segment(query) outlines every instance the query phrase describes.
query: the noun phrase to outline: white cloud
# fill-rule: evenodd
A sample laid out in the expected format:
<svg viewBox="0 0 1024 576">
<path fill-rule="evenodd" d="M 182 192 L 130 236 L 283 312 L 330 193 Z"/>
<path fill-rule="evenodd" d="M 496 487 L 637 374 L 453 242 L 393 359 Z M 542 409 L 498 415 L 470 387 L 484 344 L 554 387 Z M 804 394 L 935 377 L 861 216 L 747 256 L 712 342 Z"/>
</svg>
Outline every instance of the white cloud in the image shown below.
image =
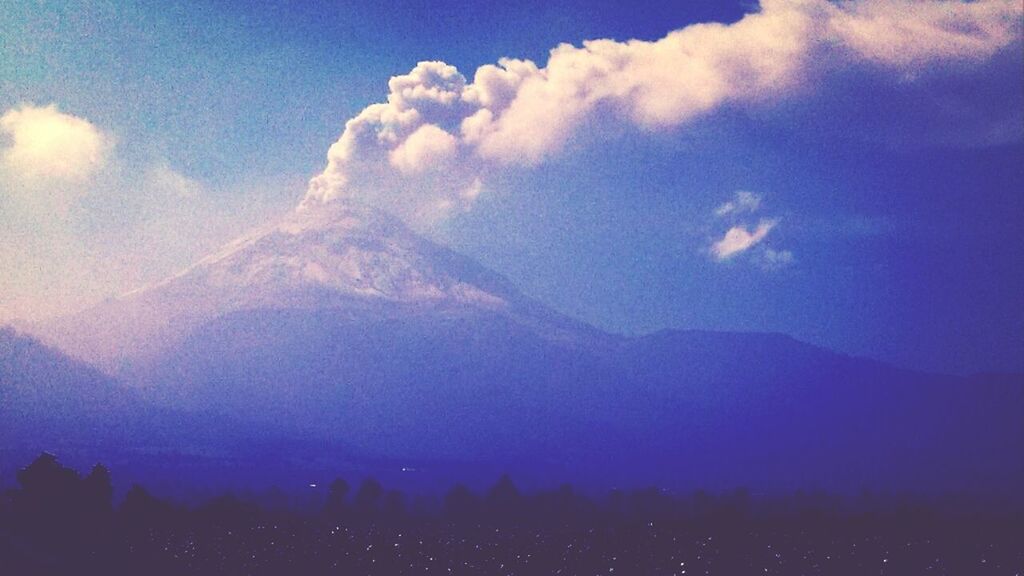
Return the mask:
<svg viewBox="0 0 1024 576">
<path fill-rule="evenodd" d="M 146 187 L 148 193 L 170 198 L 176 201 L 193 200 L 199 197 L 203 192 L 203 184 L 172 169 L 165 163 L 159 163 L 149 168 L 146 175 Z"/>
<path fill-rule="evenodd" d="M 442 62 L 420 62 L 410 73 L 390 79 L 387 102 L 371 105 L 347 123 L 340 139 L 329 149 L 327 168 L 311 181 L 304 205 L 341 197 L 399 206 L 414 219 L 419 211 L 434 215 L 471 206 L 475 196 L 461 193 L 494 170 L 536 165 L 560 151 L 585 123 L 597 116 L 648 130 L 676 128 L 724 107 L 765 107 L 820 85 L 831 74 L 858 65 L 906 83 L 925 73 L 956 74 L 957 68 L 942 64 L 975 65 L 1020 44 L 1024 8 L 1018 0 L 958 1 L 869 0 L 834 2 L 826 0 L 762 0 L 758 10 L 731 24 L 695 24 L 672 32 L 658 41 L 591 40 L 579 47 L 564 44 L 553 49 L 545 68 L 527 60 L 506 59 L 477 69 L 470 84 L 455 68 Z M 444 177 L 425 167 L 442 165 Z"/>
<path fill-rule="evenodd" d="M 792 264 L 795 260 L 792 252 L 788 250 L 775 250 L 771 248 L 765 248 L 762 253 L 762 260 L 765 268 L 772 270 L 783 268 Z"/>
<path fill-rule="evenodd" d="M 457 147 L 457 141 L 455 137 L 437 126 L 432 124 L 424 124 L 389 153 L 390 163 L 404 173 L 415 173 L 430 169 L 441 169 L 455 155 Z"/>
<path fill-rule="evenodd" d="M 737 191 L 733 199 L 724 203 L 715 209 L 715 215 L 721 217 L 748 212 L 755 212 L 759 209 L 761 202 L 760 196 L 754 193 L 747 191 Z"/>
<path fill-rule="evenodd" d="M 87 120 L 60 112 L 54 104 L 42 107 L 27 104 L 9 110 L 0 117 L 0 132 L 9 136 L 10 142 L 2 151 L 2 158 L 5 170 L 16 177 L 29 181 L 81 181 L 87 179 L 104 166 L 114 142 L 112 137 L 104 133 Z"/>
<path fill-rule="evenodd" d="M 718 206 L 713 212 L 715 218 L 724 219 L 732 225 L 719 239 L 713 242 L 708 251 L 709 256 L 722 263 L 762 243 L 779 222 L 778 218 L 762 218 L 755 229 L 751 230 L 739 217 L 744 214 L 751 214 L 760 210 L 762 205 L 762 196 L 753 192 L 740 190 L 736 192 L 732 199 Z M 760 250 L 756 261 L 765 269 L 777 269 L 787 266 L 793 262 L 793 254 L 787 250 L 777 250 L 770 247 L 765 247 Z"/>
<path fill-rule="evenodd" d="M 940 61 L 972 62 L 987 59 L 1003 48 L 1019 40 L 1021 31 L 1022 4 L 1018 1 L 999 0 L 974 2 L 946 1 L 915 2 L 883 0 L 866 0 L 859 2 L 849 2 L 838 5 L 830 12 L 828 32 L 842 48 L 850 52 L 855 59 L 863 59 L 882 66 L 910 73 L 918 72 Z"/>
<path fill-rule="evenodd" d="M 465 79 L 455 67 L 439 61 L 422 62 L 408 74 L 394 77 L 389 82 L 389 95 L 388 102 L 397 109 L 409 110 L 414 109 L 430 115 L 432 107 L 442 115 L 447 115 L 449 108 L 460 101 L 466 84 Z"/>
<path fill-rule="evenodd" d="M 722 261 L 729 259 L 749 249 L 763 241 L 769 233 L 777 224 L 777 220 L 762 220 L 753 231 L 748 230 L 744 225 L 738 225 L 730 228 L 721 239 L 715 242 L 711 247 L 711 253 L 717 260 Z"/>
</svg>

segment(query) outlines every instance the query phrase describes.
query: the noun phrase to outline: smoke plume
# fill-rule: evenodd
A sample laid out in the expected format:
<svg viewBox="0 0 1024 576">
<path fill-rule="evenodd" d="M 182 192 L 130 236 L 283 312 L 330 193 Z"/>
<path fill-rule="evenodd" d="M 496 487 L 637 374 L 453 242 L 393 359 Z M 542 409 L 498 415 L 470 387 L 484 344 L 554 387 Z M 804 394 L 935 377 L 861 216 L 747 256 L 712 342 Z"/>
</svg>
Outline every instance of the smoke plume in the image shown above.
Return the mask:
<svg viewBox="0 0 1024 576">
<path fill-rule="evenodd" d="M 700 23 L 676 30 L 657 41 L 586 40 L 581 47 L 563 44 L 553 49 L 544 68 L 531 61 L 507 58 L 477 69 L 470 83 L 457 69 L 443 62 L 420 62 L 411 72 L 390 79 L 387 101 L 371 105 L 346 123 L 342 136 L 329 150 L 327 168 L 312 180 L 302 206 L 308 208 L 337 198 L 376 204 L 412 221 L 429 222 L 471 207 L 494 171 L 539 164 L 560 152 L 585 123 L 597 116 L 648 131 L 678 128 L 724 107 L 768 106 L 820 85 L 830 74 L 855 65 L 902 82 L 913 82 L 923 74 L 979 65 L 1021 40 L 1022 3 L 1018 0 L 948 1 L 874 0 L 831 2 L 824 0 L 763 0 L 758 9 L 732 24 Z"/>
</svg>

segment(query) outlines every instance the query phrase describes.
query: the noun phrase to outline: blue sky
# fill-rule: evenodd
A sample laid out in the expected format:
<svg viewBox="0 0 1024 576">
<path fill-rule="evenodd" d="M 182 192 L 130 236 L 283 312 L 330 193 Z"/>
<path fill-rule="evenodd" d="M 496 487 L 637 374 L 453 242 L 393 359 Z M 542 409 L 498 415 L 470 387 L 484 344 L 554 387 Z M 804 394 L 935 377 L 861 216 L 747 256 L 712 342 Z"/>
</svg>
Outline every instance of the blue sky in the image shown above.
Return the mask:
<svg viewBox="0 0 1024 576">
<path fill-rule="evenodd" d="M 813 343 L 918 368 L 949 371 L 1024 370 L 1024 192 L 1024 91 L 1019 6 L 996 1 L 960 13 L 958 3 L 885 11 L 875 3 L 855 3 L 849 10 L 916 27 L 913 43 L 878 27 L 801 48 L 799 66 L 769 62 L 764 85 L 735 78 L 736 58 L 755 57 L 731 40 L 757 36 L 757 29 L 694 42 L 733 85 L 707 109 L 677 107 L 651 121 L 665 98 L 640 103 L 615 94 L 582 115 L 526 165 L 507 156 L 535 149 L 522 139 L 550 136 L 544 129 L 495 143 L 492 158 L 453 166 L 454 183 L 482 181 L 471 201 L 439 216 L 417 218 L 433 192 L 397 206 L 416 228 L 504 273 L 528 294 L 601 327 L 630 334 L 673 328 L 779 331 Z M 226 240 L 295 206 L 306 194 L 308 180 L 325 170 L 327 153 L 349 119 L 388 96 L 390 77 L 409 73 L 421 60 L 445 61 L 471 82 L 476 68 L 508 56 L 545 65 L 552 47 L 598 38 L 655 41 L 697 22 L 734 23 L 759 7 L 751 3 L 700 2 L 520 4 L 486 5 L 478 2 L 304 3 L 300 8 L 272 2 L 56 3 L 13 1 L 0 14 L 0 114 L 10 113 L 0 144 L 8 158 L 0 178 L 0 321 L 46 317 L 151 282 L 180 269 Z M 28 159 L 14 165 L 17 129 L 39 118 L 53 120 L 56 131 L 74 135 L 89 154 L 41 178 Z M 985 29 L 978 42 L 964 42 L 932 32 Z M 618 77 L 597 76 L 598 89 L 617 86 Z M 761 12 L 780 13 L 786 2 L 771 2 Z M 644 69 L 644 51 L 625 70 Z M 561 110 L 547 120 L 561 123 L 573 110 Z"/>
</svg>

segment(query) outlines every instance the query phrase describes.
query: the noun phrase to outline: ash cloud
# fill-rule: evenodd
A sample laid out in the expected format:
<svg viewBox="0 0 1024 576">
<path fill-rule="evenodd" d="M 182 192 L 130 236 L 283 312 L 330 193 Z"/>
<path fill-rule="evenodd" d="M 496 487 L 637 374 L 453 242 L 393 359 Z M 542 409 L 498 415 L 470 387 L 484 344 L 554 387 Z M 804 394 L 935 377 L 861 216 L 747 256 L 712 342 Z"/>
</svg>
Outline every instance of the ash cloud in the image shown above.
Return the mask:
<svg viewBox="0 0 1024 576">
<path fill-rule="evenodd" d="M 875 0 L 834 2 L 822 0 L 763 0 L 758 9 L 733 24 L 699 23 L 675 31 L 656 41 L 591 40 L 578 47 L 566 43 L 553 49 L 544 68 L 529 60 L 507 58 L 476 69 L 471 82 L 454 67 L 442 62 L 421 62 L 407 74 L 390 79 L 388 101 L 371 105 L 347 122 L 340 139 L 329 149 L 327 168 L 312 179 L 302 207 L 339 199 L 375 204 L 413 222 L 428 223 L 472 206 L 493 172 L 537 165 L 558 154 L 582 127 L 597 114 L 644 131 L 674 130 L 724 107 L 767 107 L 826 83 L 828 75 L 853 66 L 909 84 L 928 74 L 949 74 L 983 64 L 999 53 L 1020 45 L 1023 8 L 1018 0 L 946 1 Z"/>
</svg>

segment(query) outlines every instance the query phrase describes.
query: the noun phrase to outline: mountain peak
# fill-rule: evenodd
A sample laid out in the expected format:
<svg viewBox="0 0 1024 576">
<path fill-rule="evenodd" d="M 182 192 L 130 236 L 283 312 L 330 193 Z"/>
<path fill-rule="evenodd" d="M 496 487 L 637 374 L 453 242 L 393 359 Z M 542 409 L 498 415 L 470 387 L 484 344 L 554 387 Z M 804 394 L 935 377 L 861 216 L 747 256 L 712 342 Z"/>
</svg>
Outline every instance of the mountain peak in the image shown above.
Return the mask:
<svg viewBox="0 0 1024 576">
<path fill-rule="evenodd" d="M 188 289 L 193 295 L 199 290 L 230 297 L 234 308 L 295 305 L 298 299 L 309 305 L 317 306 L 317 299 L 349 298 L 390 302 L 468 305 L 499 310 L 521 299 L 509 282 L 469 260 L 414 233 L 398 219 L 382 211 L 341 202 L 333 202 L 315 207 L 298 207 L 273 224 L 256 229 L 223 247 L 185 271 L 158 284 L 125 296 L 132 297 L 156 290 Z"/>
<path fill-rule="evenodd" d="M 61 348 L 113 372 L 121 372 L 128 365 L 147 362 L 203 324 L 234 312 L 280 309 L 321 310 L 329 314 L 381 316 L 432 313 L 461 315 L 497 314 L 540 329 L 555 338 L 565 338 L 584 327 L 522 296 L 504 277 L 451 250 L 413 232 L 401 220 L 385 212 L 344 202 L 332 202 L 314 206 L 299 206 L 271 224 L 254 229 L 180 273 L 155 284 L 122 295 L 41 328 L 41 336 Z"/>
</svg>

